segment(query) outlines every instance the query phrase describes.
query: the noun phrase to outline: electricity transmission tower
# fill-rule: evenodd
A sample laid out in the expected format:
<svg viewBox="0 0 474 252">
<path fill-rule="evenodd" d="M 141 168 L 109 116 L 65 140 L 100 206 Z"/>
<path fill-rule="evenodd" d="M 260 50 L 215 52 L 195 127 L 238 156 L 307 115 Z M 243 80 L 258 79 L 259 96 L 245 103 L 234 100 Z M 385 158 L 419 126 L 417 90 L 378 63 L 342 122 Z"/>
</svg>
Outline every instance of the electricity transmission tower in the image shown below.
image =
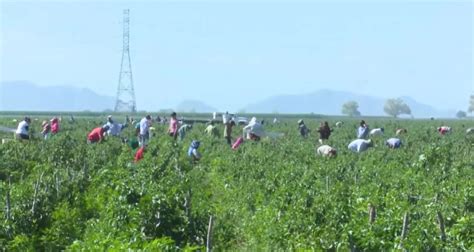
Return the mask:
<svg viewBox="0 0 474 252">
<path fill-rule="evenodd" d="M 125 9 L 123 12 L 123 48 L 121 65 L 116 100 L 114 112 L 136 112 L 136 105 L 134 89 L 130 55 L 129 44 L 129 40 L 130 36 L 129 31 L 129 24 L 130 20 L 129 15 L 129 9 Z"/>
</svg>

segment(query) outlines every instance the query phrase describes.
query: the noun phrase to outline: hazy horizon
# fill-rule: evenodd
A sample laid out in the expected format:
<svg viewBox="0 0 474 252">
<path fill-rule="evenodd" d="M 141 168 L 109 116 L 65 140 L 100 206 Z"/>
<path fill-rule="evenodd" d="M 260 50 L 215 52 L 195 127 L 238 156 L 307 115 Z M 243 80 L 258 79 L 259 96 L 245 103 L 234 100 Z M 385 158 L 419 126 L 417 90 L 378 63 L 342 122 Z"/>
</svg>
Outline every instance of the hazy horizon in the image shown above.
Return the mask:
<svg viewBox="0 0 474 252">
<path fill-rule="evenodd" d="M 385 98 L 409 96 L 420 102 L 442 109 L 467 110 L 470 93 L 474 92 L 472 47 L 473 43 L 473 5 L 471 1 L 445 2 L 416 2 L 404 1 L 400 3 L 338 2 L 333 3 L 323 2 L 224 2 L 127 2 L 24 2 L 0 1 L 0 82 L 24 80 L 44 86 L 71 86 L 88 88 L 101 95 L 115 96 L 122 54 L 122 10 L 130 9 L 130 39 L 131 59 L 138 110 L 156 110 L 174 107 L 183 100 L 200 100 L 212 106 L 226 110 L 238 110 L 246 105 L 275 95 L 311 93 L 323 89 L 343 91 Z"/>
</svg>

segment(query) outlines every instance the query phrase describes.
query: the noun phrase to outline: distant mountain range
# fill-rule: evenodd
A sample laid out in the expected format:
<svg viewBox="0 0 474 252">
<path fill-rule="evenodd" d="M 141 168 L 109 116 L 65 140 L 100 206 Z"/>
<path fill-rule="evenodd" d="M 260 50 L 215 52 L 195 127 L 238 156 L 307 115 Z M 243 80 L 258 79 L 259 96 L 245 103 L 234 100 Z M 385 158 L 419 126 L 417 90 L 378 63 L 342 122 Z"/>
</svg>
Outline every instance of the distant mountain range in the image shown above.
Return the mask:
<svg viewBox="0 0 474 252">
<path fill-rule="evenodd" d="M 114 109 L 115 97 L 100 95 L 89 89 L 66 86 L 53 86 L 49 87 L 39 86 L 27 81 L 0 82 L 0 110 L 11 111 L 101 111 Z M 356 101 L 359 105 L 359 110 L 362 115 L 371 116 L 385 115 L 383 108 L 386 99 L 372 96 L 355 94 L 350 92 L 329 90 L 326 89 L 310 93 L 298 95 L 285 95 L 273 96 L 249 105 L 242 108 L 248 113 L 310 113 L 332 115 L 341 115 L 342 104 L 349 101 Z M 425 104 L 420 103 L 409 97 L 399 97 L 410 106 L 414 117 L 446 117 L 450 118 L 455 116 L 456 110 L 441 110 Z M 185 100 L 178 104 L 174 109 L 179 112 L 212 112 L 220 110 L 197 100 Z"/>
<path fill-rule="evenodd" d="M 196 100 L 185 100 L 177 105 L 176 107 L 176 111 L 179 112 L 213 112 L 218 111 L 217 109 L 208 105 L 203 102 Z"/>
<path fill-rule="evenodd" d="M 89 89 L 66 86 L 39 86 L 27 81 L 14 81 L 12 82 L 4 82 L 0 83 L 0 110 L 13 111 L 83 111 L 87 110 L 92 111 L 101 111 L 109 109 L 113 109 L 115 102 L 115 98 L 108 96 L 99 95 Z"/>
</svg>

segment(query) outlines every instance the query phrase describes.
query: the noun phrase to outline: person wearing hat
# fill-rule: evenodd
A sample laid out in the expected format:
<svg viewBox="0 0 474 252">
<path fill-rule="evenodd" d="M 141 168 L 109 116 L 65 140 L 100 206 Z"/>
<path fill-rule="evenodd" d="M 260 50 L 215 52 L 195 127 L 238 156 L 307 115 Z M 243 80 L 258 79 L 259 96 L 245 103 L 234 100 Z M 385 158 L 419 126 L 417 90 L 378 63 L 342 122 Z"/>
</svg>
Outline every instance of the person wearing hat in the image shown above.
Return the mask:
<svg viewBox="0 0 474 252">
<path fill-rule="evenodd" d="M 303 138 L 307 138 L 309 134 L 309 130 L 302 119 L 301 119 L 299 120 L 298 121 L 298 125 L 300 134 Z"/>
<path fill-rule="evenodd" d="M 109 130 L 109 126 L 106 125 L 102 127 L 98 127 L 92 130 L 88 135 L 88 143 L 91 143 L 102 142 L 104 138 L 105 133 Z"/>
<path fill-rule="evenodd" d="M 327 121 L 323 122 L 325 123 L 321 123 L 319 128 L 318 131 L 320 135 L 319 143 L 323 144 L 323 141 L 327 141 L 328 140 L 330 136 L 332 131 L 329 126 Z"/>
<path fill-rule="evenodd" d="M 46 121 L 46 120 L 42 122 L 42 129 L 41 133 L 43 137 L 44 141 L 45 140 L 47 139 L 49 134 L 51 130 L 51 127 L 48 121 Z"/>
<path fill-rule="evenodd" d="M 358 139 L 357 139 L 353 141 L 348 145 L 348 149 L 354 152 L 355 152 L 359 153 L 367 150 L 368 148 L 373 146 L 373 144 L 372 140 Z"/>
<path fill-rule="evenodd" d="M 57 117 L 54 117 L 50 120 L 51 124 L 51 133 L 53 134 L 57 134 L 59 131 L 59 121 Z"/>
<path fill-rule="evenodd" d="M 146 145 L 148 143 L 149 137 L 149 128 L 151 127 L 152 123 L 151 117 L 152 116 L 148 115 L 141 119 L 141 120 L 139 124 L 140 127 L 139 132 L 139 140 L 140 146 Z"/>
<path fill-rule="evenodd" d="M 232 129 L 234 125 L 235 127 L 235 121 L 231 119 L 231 120 L 226 121 L 224 128 L 224 137 L 229 145 L 232 146 Z"/>
<path fill-rule="evenodd" d="M 176 140 L 178 132 L 179 122 L 178 124 L 177 116 L 176 112 L 174 112 L 170 115 L 171 117 L 169 123 L 169 125 L 168 134 Z"/>
<path fill-rule="evenodd" d="M 123 124 L 116 122 L 113 120 L 111 115 L 109 115 L 107 121 L 106 125 L 109 126 L 109 130 L 107 132 L 108 135 L 111 136 L 120 136 L 121 133 L 123 129 L 127 127 L 127 121 Z"/>
<path fill-rule="evenodd" d="M 386 141 L 386 145 L 390 148 L 394 149 L 396 148 L 400 148 L 402 144 L 401 140 L 397 138 L 390 138 Z"/>
<path fill-rule="evenodd" d="M 369 127 L 364 120 L 361 120 L 360 125 L 358 128 L 357 133 L 357 138 L 359 139 L 363 139 L 367 138 L 368 135 L 370 130 L 369 131 Z"/>
<path fill-rule="evenodd" d="M 199 145 L 200 147 L 200 142 L 196 140 L 193 140 L 188 150 L 188 156 L 192 158 L 193 161 L 197 161 L 201 159 L 202 156 L 201 155 L 198 151 Z"/>
<path fill-rule="evenodd" d="M 30 139 L 29 134 L 29 124 L 31 123 L 31 119 L 29 117 L 25 117 L 24 120 L 19 123 L 16 131 L 15 132 L 17 139 L 25 140 L 29 140 Z"/>
</svg>

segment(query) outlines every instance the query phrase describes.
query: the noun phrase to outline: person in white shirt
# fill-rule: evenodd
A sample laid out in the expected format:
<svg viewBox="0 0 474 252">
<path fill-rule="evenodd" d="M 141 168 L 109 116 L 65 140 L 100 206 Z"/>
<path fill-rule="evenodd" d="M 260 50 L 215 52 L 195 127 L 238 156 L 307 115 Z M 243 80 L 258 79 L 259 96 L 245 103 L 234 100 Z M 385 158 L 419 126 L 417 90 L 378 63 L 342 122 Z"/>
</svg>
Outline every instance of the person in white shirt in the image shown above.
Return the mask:
<svg viewBox="0 0 474 252">
<path fill-rule="evenodd" d="M 384 128 L 375 128 L 370 131 L 370 136 L 382 136 L 384 133 Z"/>
<path fill-rule="evenodd" d="M 390 148 L 396 149 L 394 148 L 400 148 L 402 144 L 401 140 L 397 138 L 391 138 L 386 141 L 386 145 Z"/>
<path fill-rule="evenodd" d="M 370 140 L 359 139 L 357 139 L 353 141 L 348 145 L 348 149 L 354 152 L 358 152 L 356 153 L 362 152 L 367 150 L 368 148 L 373 146 L 373 142 L 369 139 Z"/>
<path fill-rule="evenodd" d="M 149 115 L 145 116 L 147 117 L 142 118 L 139 124 L 140 127 L 139 132 L 139 142 L 140 146 L 142 146 L 148 144 L 149 138 L 149 128 L 150 128 L 152 123 L 151 116 Z"/>
<path fill-rule="evenodd" d="M 466 130 L 466 134 L 474 134 L 474 126 L 473 128 L 469 128 Z"/>
<path fill-rule="evenodd" d="M 253 117 L 249 123 L 248 125 L 243 128 L 244 136 L 244 138 L 246 134 L 247 139 L 258 141 L 263 137 L 265 136 L 265 132 L 262 125 L 258 122 L 257 123 L 256 117 Z"/>
<path fill-rule="evenodd" d="M 338 154 L 337 153 L 336 149 L 328 145 L 323 145 L 317 148 L 317 154 L 322 156 L 329 157 L 334 157 Z"/>
<path fill-rule="evenodd" d="M 17 129 L 15 133 L 17 138 L 17 139 L 28 140 L 29 138 L 29 124 L 31 123 L 31 119 L 29 117 L 25 117 L 24 120 L 19 123 Z"/>
</svg>

